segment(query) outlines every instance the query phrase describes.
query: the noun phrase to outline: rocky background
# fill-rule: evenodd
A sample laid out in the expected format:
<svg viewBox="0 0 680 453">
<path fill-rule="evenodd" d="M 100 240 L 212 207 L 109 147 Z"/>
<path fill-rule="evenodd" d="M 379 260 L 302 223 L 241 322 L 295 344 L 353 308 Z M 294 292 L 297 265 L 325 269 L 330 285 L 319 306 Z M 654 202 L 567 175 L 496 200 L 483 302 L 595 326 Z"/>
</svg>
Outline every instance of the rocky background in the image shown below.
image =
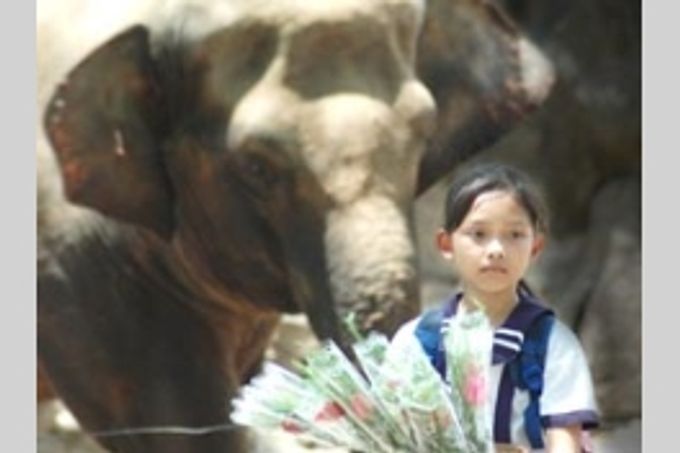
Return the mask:
<svg viewBox="0 0 680 453">
<path fill-rule="evenodd" d="M 529 1 L 505 2 L 506 9 L 555 65 L 558 79 L 550 96 L 541 109 L 497 143 L 459 168 L 476 161 L 499 160 L 519 166 L 535 178 L 544 191 L 551 213 L 551 234 L 545 251 L 534 267 L 528 279 L 532 287 L 547 300 L 580 337 L 590 362 L 605 430 L 629 429 L 638 439 L 624 451 L 639 451 L 639 422 L 641 418 L 641 120 L 641 4 L 637 1 L 586 0 L 560 1 L 549 2 Z M 423 280 L 423 301 L 427 304 L 442 298 L 456 283 L 434 249 L 433 234 L 441 221 L 445 181 L 422 196 L 417 205 L 416 214 Z"/>
<path fill-rule="evenodd" d="M 576 0 L 551 2 L 507 2 L 516 18 L 555 63 L 558 71 L 558 82 L 545 108 L 489 151 L 489 157 L 502 157 L 519 163 L 538 178 L 545 190 L 552 213 L 552 239 L 534 275 L 536 286 L 580 336 L 589 357 L 605 426 L 641 417 L 641 110 L 640 1 Z"/>
</svg>

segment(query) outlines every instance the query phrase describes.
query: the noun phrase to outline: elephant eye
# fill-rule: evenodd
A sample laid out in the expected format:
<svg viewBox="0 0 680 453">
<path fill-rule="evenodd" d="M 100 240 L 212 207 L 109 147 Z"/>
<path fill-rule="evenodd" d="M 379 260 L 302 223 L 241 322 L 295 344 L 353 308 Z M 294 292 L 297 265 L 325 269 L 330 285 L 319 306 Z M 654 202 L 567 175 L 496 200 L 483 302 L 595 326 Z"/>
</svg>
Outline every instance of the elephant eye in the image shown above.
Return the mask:
<svg viewBox="0 0 680 453">
<path fill-rule="evenodd" d="M 241 156 L 239 164 L 239 170 L 240 176 L 243 180 L 244 184 L 250 189 L 260 193 L 264 193 L 270 191 L 275 186 L 279 179 L 277 170 L 272 163 L 268 162 L 263 157 L 252 154 Z"/>
<path fill-rule="evenodd" d="M 246 170 L 250 177 L 258 180 L 262 182 L 272 182 L 273 178 L 272 172 L 268 165 L 264 163 L 257 159 L 250 159 L 246 166 Z"/>
</svg>

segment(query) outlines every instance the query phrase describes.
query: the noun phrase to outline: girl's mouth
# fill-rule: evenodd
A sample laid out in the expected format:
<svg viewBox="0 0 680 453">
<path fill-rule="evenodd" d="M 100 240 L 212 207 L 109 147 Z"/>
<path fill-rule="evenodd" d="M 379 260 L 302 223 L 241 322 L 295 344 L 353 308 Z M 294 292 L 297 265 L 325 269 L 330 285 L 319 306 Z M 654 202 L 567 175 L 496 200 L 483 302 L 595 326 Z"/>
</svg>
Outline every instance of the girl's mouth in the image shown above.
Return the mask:
<svg viewBox="0 0 680 453">
<path fill-rule="evenodd" d="M 507 269 L 505 267 L 501 266 L 485 266 L 480 270 L 484 273 L 490 272 L 493 273 L 503 273 L 503 274 L 507 273 Z"/>
</svg>

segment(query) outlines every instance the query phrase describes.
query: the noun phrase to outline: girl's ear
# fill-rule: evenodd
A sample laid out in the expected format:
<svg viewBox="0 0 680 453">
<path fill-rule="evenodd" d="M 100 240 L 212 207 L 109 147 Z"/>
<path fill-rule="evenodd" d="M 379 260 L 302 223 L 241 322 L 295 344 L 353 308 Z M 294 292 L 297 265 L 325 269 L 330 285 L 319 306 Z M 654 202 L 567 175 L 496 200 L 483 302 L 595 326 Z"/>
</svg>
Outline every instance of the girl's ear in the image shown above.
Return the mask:
<svg viewBox="0 0 680 453">
<path fill-rule="evenodd" d="M 437 232 L 436 239 L 437 246 L 441 254 L 444 259 L 451 259 L 453 252 L 453 245 L 451 237 L 451 234 L 443 229 L 441 229 Z"/>
<path fill-rule="evenodd" d="M 540 254 L 544 248 L 545 246 L 545 236 L 542 234 L 537 234 L 535 238 L 534 239 L 531 251 L 531 255 L 532 259 L 536 259 Z"/>
</svg>

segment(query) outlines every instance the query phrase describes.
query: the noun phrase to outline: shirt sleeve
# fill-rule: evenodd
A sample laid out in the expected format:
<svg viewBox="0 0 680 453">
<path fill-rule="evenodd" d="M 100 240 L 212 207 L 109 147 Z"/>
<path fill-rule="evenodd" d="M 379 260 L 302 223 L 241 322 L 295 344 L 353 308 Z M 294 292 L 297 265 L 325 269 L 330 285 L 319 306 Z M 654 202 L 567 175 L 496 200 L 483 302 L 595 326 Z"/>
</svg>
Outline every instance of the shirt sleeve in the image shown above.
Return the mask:
<svg viewBox="0 0 680 453">
<path fill-rule="evenodd" d="M 592 429 L 598 426 L 599 420 L 598 412 L 591 375 L 585 354 L 577 337 L 569 328 L 556 318 L 548 343 L 548 347 L 544 373 L 544 386 L 540 401 L 541 421 L 545 427 L 572 426 L 576 424 L 581 425 L 583 429 Z"/>
</svg>

